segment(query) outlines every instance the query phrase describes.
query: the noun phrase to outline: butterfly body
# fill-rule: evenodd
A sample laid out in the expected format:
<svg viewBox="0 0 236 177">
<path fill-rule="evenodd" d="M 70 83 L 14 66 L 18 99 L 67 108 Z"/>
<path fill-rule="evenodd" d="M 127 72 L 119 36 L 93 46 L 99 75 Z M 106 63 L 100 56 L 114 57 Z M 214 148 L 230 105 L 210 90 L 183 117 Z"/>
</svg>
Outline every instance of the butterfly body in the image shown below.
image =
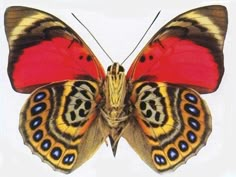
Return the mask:
<svg viewBox="0 0 236 177">
<path fill-rule="evenodd" d="M 101 116 L 108 127 L 109 129 L 108 136 L 109 136 L 112 147 L 113 153 L 115 156 L 118 143 L 119 140 L 126 126 L 127 126 L 128 120 L 130 116 L 132 107 L 130 103 L 127 101 L 129 96 L 128 88 L 129 86 L 127 80 L 126 81 L 125 71 L 123 67 L 117 63 L 114 63 L 114 64 L 108 67 L 107 72 L 106 78 L 104 82 L 103 90 L 105 90 L 104 101 L 105 103 L 103 107 L 100 108 Z"/>
<path fill-rule="evenodd" d="M 120 122 L 126 120 L 128 116 L 127 115 L 124 111 L 124 108 L 127 106 L 125 102 L 127 87 L 127 83 L 125 75 L 124 68 L 120 65 L 117 63 L 115 63 L 109 67 L 108 68 L 108 72 L 105 81 L 104 86 L 105 94 L 105 98 L 106 102 L 102 111 L 104 116 L 108 122 L 109 126 L 113 128 L 117 128 L 118 127 Z"/>
<path fill-rule="evenodd" d="M 200 97 L 199 93 L 211 93 L 217 89 L 221 81 L 224 72 L 223 57 L 223 45 L 227 27 L 227 9 L 222 6 L 215 5 L 193 9 L 178 16 L 168 23 L 155 34 L 136 58 L 127 73 L 121 65 L 114 63 L 108 67 L 106 74 L 98 60 L 79 35 L 74 32 L 68 25 L 52 15 L 39 10 L 25 7 L 9 7 L 5 14 L 5 28 L 10 50 L 8 68 L 8 72 L 12 86 L 16 91 L 24 93 L 31 93 L 20 113 L 20 124 L 19 128 L 25 143 L 36 154 L 55 169 L 68 173 L 80 166 L 92 156 L 103 142 L 109 137 L 113 153 L 115 156 L 120 137 L 125 138 L 129 144 L 146 163 L 157 172 L 163 172 L 177 167 L 185 162 L 205 145 L 212 128 L 210 111 L 205 101 Z"/>
</svg>

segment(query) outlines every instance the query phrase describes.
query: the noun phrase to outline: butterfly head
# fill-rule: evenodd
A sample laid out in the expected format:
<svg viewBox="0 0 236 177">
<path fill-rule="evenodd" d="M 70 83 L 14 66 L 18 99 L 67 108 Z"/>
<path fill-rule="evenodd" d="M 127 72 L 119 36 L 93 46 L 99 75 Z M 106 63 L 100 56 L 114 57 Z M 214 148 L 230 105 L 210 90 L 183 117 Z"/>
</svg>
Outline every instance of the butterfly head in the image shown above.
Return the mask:
<svg viewBox="0 0 236 177">
<path fill-rule="evenodd" d="M 124 69 L 120 64 L 116 63 L 115 63 L 111 65 L 107 68 L 107 73 L 115 76 L 116 75 L 122 74 L 123 73 L 124 75 Z"/>
</svg>

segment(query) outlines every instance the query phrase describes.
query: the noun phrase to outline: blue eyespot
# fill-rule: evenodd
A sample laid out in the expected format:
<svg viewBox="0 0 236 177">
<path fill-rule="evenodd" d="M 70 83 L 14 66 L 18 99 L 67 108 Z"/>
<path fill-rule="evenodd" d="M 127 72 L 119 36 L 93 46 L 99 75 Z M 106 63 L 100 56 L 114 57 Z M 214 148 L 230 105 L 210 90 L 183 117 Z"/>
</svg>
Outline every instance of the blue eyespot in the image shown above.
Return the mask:
<svg viewBox="0 0 236 177">
<path fill-rule="evenodd" d="M 193 105 L 186 103 L 188 104 L 185 104 L 184 108 L 186 112 L 187 112 L 192 115 L 198 117 L 200 114 L 200 112 L 198 108 Z"/>
<path fill-rule="evenodd" d="M 191 128 L 197 131 L 200 130 L 200 123 L 196 120 L 195 119 L 190 117 L 188 120 L 188 123 Z"/>
<path fill-rule="evenodd" d="M 190 93 L 186 93 L 188 94 L 185 94 L 185 99 L 192 103 L 196 104 L 198 100 L 196 96 Z"/>
<path fill-rule="evenodd" d="M 176 160 L 179 156 L 179 155 L 176 149 L 172 148 L 171 147 L 168 151 L 168 155 L 169 159 L 173 161 L 174 160 Z"/>
<path fill-rule="evenodd" d="M 41 149 L 44 149 L 42 150 L 47 151 L 49 148 L 50 150 L 51 145 L 51 141 L 47 139 L 45 139 L 41 144 Z"/>
<path fill-rule="evenodd" d="M 38 127 L 39 127 L 42 122 L 42 117 L 39 116 L 30 121 L 30 127 L 33 131 L 34 130 Z"/>
<path fill-rule="evenodd" d="M 178 144 L 179 149 L 184 152 L 187 151 L 188 148 L 188 144 L 184 141 L 180 141 Z"/>
<path fill-rule="evenodd" d="M 43 135 L 43 131 L 41 130 L 37 130 L 33 135 L 33 137 L 34 141 L 38 142 L 42 139 Z"/>
<path fill-rule="evenodd" d="M 40 92 L 36 94 L 34 98 L 34 102 L 37 102 L 43 100 L 46 96 L 45 92 Z"/>
<path fill-rule="evenodd" d="M 195 143 L 197 139 L 196 135 L 191 131 L 188 131 L 187 135 L 188 139 L 191 143 Z"/>
<path fill-rule="evenodd" d="M 157 154 L 155 154 L 154 158 L 156 163 L 159 165 L 165 165 L 166 164 L 166 160 L 164 156 Z"/>
<path fill-rule="evenodd" d="M 57 160 L 61 157 L 62 153 L 62 152 L 61 148 L 57 147 L 56 147 L 52 149 L 51 154 L 50 154 L 53 159 Z"/>
<path fill-rule="evenodd" d="M 35 105 L 31 108 L 31 115 L 33 116 L 42 112 L 46 109 L 46 104 L 44 103 L 39 103 Z"/>
<path fill-rule="evenodd" d="M 73 154 L 69 154 L 65 155 L 65 156 L 63 160 L 63 163 L 69 165 L 70 165 L 74 162 L 75 158 L 75 155 Z"/>
</svg>

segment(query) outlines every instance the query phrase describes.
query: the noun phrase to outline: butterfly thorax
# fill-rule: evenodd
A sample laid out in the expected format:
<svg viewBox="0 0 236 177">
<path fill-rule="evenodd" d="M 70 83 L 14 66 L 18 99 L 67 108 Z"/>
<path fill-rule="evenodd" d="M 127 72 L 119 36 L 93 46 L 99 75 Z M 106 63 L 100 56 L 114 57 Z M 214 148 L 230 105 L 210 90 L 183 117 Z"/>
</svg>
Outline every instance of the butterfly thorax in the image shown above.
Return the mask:
<svg viewBox="0 0 236 177">
<path fill-rule="evenodd" d="M 125 104 L 124 104 L 126 93 L 126 79 L 124 69 L 122 66 L 117 63 L 112 64 L 114 65 L 109 66 L 107 70 L 107 74 L 104 86 L 106 101 L 106 103 L 102 111 L 103 116 L 106 120 L 108 124 L 111 128 L 117 128 L 120 123 L 125 121 L 126 119 L 127 121 L 127 114 L 126 116 L 123 110 L 124 110 Z"/>
</svg>

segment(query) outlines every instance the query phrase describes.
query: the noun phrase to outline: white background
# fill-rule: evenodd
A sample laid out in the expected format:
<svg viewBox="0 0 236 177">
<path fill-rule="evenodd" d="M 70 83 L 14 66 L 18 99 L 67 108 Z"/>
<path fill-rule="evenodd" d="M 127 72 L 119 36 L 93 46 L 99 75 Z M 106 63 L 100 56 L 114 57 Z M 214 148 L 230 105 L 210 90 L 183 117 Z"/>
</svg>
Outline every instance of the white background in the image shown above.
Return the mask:
<svg viewBox="0 0 236 177">
<path fill-rule="evenodd" d="M 111 64 L 110 60 L 106 57 L 94 40 L 88 33 L 70 14 L 72 11 L 91 31 L 104 48 L 115 61 L 121 62 L 127 56 L 137 43 L 159 10 L 161 10 L 160 16 L 138 48 L 124 65 L 127 70 L 130 64 L 138 53 L 157 30 L 170 20 L 179 14 L 196 7 L 207 5 L 220 4 L 224 5 L 228 8 L 229 18 L 229 26 L 224 48 L 225 60 L 225 74 L 221 84 L 217 92 L 207 95 L 203 95 L 209 106 L 212 113 L 213 121 L 213 131 L 209 138 L 206 146 L 199 152 L 197 156 L 192 157 L 186 164 L 181 166 L 176 170 L 162 174 L 162 177 L 197 177 L 201 176 L 216 177 L 236 177 L 236 103 L 236 83 L 235 79 L 236 69 L 236 61 L 234 52 L 236 52 L 235 42 L 236 38 L 236 23 L 235 19 L 236 15 L 236 4 L 234 0 L 215 1 L 211 0 L 197 1 L 173 0 L 127 0 L 101 0 L 97 1 L 87 0 L 59 0 L 35 1 L 23 0 L 1 0 L 0 5 L 0 103 L 0 177 L 24 176 L 39 177 L 58 177 L 65 176 L 65 174 L 53 171 L 47 164 L 41 162 L 40 158 L 31 154 L 30 149 L 23 144 L 22 138 L 18 130 L 19 114 L 21 108 L 28 95 L 17 93 L 11 88 L 7 73 L 8 49 L 7 41 L 5 36 L 3 19 L 5 8 L 12 5 L 20 5 L 32 7 L 46 11 L 58 17 L 72 27 L 87 43 L 101 62 L 104 68 Z M 116 158 L 113 157 L 110 147 L 103 145 L 93 157 L 78 169 L 66 176 L 73 177 L 101 177 L 110 176 L 117 177 L 126 176 L 145 177 L 143 176 L 155 177 L 159 175 L 151 169 L 138 157 L 127 143 L 122 139 L 119 144 L 118 150 Z"/>
</svg>

